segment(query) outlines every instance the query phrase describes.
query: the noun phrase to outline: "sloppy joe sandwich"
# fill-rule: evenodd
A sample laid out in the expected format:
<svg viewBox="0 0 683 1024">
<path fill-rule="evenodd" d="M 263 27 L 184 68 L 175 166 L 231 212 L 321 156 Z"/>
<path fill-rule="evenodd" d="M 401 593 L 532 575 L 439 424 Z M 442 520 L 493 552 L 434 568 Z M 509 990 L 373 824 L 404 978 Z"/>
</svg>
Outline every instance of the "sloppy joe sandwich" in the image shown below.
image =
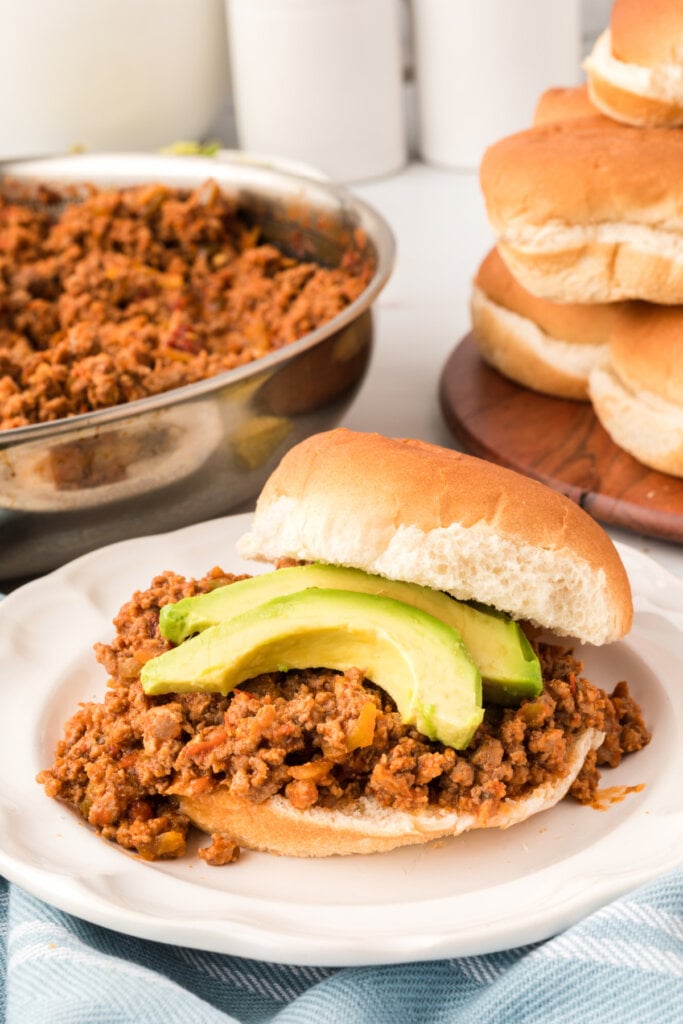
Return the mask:
<svg viewBox="0 0 683 1024">
<path fill-rule="evenodd" d="M 497 250 L 493 248 L 482 262 L 474 279 L 471 298 L 471 312 L 474 335 L 483 358 L 503 374 L 525 386 L 545 394 L 586 401 L 588 375 L 605 353 L 611 327 L 620 304 L 558 304 L 532 295 L 512 275 Z"/>
<path fill-rule="evenodd" d="M 591 100 L 606 115 L 626 124 L 642 126 L 683 126 L 683 6 L 671 0 L 614 0 L 609 29 L 600 35 L 585 63 Z"/>
<path fill-rule="evenodd" d="M 239 846 L 301 857 L 377 852 L 483 827 L 507 827 L 553 805 L 568 793 L 586 803 L 594 798 L 600 765 L 617 765 L 623 755 L 643 747 L 649 737 L 639 709 L 622 680 L 609 694 L 584 678 L 581 661 L 563 643 L 534 635 L 541 628 L 597 645 L 618 640 L 631 628 L 632 606 L 628 579 L 616 550 L 603 530 L 577 506 L 545 486 L 483 461 L 420 442 L 338 430 L 310 438 L 289 451 L 263 488 L 251 528 L 238 545 L 242 556 L 275 564 L 259 575 L 238 578 L 216 568 L 198 581 L 165 572 L 125 604 L 115 620 L 116 638 L 96 651 L 111 679 L 104 702 L 82 705 L 67 725 L 52 765 L 39 776 L 49 795 L 69 801 L 103 836 L 150 858 L 181 855 L 191 823 L 213 837 L 199 855 L 214 865 L 234 860 Z"/>
<path fill-rule="evenodd" d="M 481 182 L 489 217 L 502 257 L 521 284 L 533 294 L 558 302 L 599 303 L 635 298 L 663 304 L 683 304 L 683 133 L 654 128 L 632 128 L 592 117 L 540 125 L 498 141 L 485 152 L 481 167 Z"/>
<path fill-rule="evenodd" d="M 679 308 L 663 308 L 634 303 L 624 308 L 616 318 L 606 358 L 591 373 L 589 388 L 596 415 L 615 443 L 647 466 L 679 477 L 683 476 L 683 310 Z"/>
</svg>

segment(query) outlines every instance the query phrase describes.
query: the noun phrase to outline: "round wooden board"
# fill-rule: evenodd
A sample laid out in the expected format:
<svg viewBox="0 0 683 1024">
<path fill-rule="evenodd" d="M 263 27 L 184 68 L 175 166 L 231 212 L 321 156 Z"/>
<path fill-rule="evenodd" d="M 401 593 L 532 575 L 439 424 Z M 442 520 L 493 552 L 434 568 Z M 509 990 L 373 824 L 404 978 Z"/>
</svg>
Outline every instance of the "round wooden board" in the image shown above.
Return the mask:
<svg viewBox="0 0 683 1024">
<path fill-rule="evenodd" d="M 590 404 L 548 397 L 515 384 L 484 363 L 471 333 L 458 344 L 444 366 L 440 383 L 440 401 L 445 420 L 458 441 L 472 453 L 531 476 L 569 496 L 599 521 L 670 541 L 683 542 L 683 480 L 648 469 L 614 444 L 596 419 Z"/>
</svg>

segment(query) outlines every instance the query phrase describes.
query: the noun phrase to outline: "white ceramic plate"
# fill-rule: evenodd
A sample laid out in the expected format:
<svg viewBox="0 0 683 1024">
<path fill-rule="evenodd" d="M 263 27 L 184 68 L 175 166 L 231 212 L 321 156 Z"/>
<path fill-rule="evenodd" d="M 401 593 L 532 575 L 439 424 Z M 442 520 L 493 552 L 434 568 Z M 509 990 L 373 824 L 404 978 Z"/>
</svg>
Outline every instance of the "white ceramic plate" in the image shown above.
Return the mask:
<svg viewBox="0 0 683 1024">
<path fill-rule="evenodd" d="M 611 647 L 583 650 L 588 677 L 608 689 L 621 678 L 628 679 L 655 734 L 650 746 L 603 776 L 603 786 L 647 784 L 604 813 L 568 801 L 505 832 L 473 832 L 453 840 L 376 855 L 310 861 L 246 852 L 237 864 L 221 868 L 207 866 L 192 854 L 176 862 L 146 863 L 103 841 L 63 805 L 47 798 L 33 777 L 51 762 L 55 741 L 80 700 L 101 700 L 107 681 L 91 650 L 93 643 L 112 636 L 111 620 L 125 599 L 165 568 L 200 576 L 216 563 L 230 570 L 252 569 L 234 555 L 234 542 L 247 528 L 249 516 L 235 516 L 164 535 L 127 541 L 96 551 L 20 589 L 0 604 L 0 713 L 4 738 L 0 750 L 0 871 L 12 881 L 62 909 L 122 932 L 155 940 L 274 961 L 314 965 L 352 965 L 395 962 L 482 953 L 539 940 L 556 933 L 619 894 L 683 861 L 683 814 L 680 791 L 683 774 L 683 583 L 631 548 L 620 548 L 635 591 L 637 614 L 630 638 Z"/>
</svg>

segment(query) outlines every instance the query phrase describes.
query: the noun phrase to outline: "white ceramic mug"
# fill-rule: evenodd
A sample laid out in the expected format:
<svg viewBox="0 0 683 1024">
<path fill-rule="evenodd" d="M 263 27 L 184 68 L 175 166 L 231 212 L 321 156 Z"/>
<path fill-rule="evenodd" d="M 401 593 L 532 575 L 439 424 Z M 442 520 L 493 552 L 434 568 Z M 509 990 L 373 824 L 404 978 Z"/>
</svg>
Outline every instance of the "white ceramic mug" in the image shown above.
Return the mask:
<svg viewBox="0 0 683 1024">
<path fill-rule="evenodd" d="M 413 13 L 419 148 L 425 161 L 451 168 L 476 168 L 486 147 L 501 137 L 529 126 L 539 94 L 547 87 L 575 85 L 580 78 L 581 12 L 580 0 L 413 0 Z"/>
<path fill-rule="evenodd" d="M 235 118 L 240 148 L 250 151 L 264 152 L 314 165 L 336 181 L 353 181 L 385 175 L 400 168 L 406 160 L 406 150 L 399 0 L 226 0 Z"/>
<path fill-rule="evenodd" d="M 5 158 L 50 154 L 80 147 L 90 150 L 154 149 L 183 139 L 198 140 L 211 131 L 228 97 L 229 83 L 223 0 L 22 0 L 18 3 L 0 0 L 0 157 Z"/>
</svg>

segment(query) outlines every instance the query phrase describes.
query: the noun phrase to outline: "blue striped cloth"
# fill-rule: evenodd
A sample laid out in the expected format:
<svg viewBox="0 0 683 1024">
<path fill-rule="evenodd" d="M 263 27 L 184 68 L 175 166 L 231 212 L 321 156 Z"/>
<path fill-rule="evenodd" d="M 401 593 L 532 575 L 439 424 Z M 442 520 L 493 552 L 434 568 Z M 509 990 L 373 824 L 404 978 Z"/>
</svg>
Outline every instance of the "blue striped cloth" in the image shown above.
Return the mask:
<svg viewBox="0 0 683 1024">
<path fill-rule="evenodd" d="M 5 1003 L 0 1018 L 10 1024 L 256 1024 L 373 1024 L 522 1024 L 681 1024 L 683 1020 L 683 872 L 681 868 L 614 902 L 557 937 L 540 944 L 489 955 L 392 966 L 334 969 L 282 966 L 170 946 L 124 936 L 63 914 L 0 878 L 0 929 L 2 986 Z"/>
</svg>

